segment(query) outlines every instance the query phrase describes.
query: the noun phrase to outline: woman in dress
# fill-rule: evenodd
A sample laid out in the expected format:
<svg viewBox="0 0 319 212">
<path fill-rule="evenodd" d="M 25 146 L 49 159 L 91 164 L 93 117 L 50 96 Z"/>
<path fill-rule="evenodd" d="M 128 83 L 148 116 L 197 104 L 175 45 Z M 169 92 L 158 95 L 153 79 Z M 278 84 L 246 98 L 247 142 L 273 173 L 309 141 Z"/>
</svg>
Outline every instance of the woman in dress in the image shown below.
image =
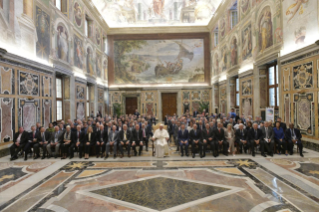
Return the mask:
<svg viewBox="0 0 319 212">
<path fill-rule="evenodd" d="M 228 123 L 230 124 L 227 124 L 227 128 L 225 130 L 225 138 L 228 143 L 229 149 L 228 148 L 228 153 L 233 154 L 231 155 L 235 156 L 235 145 L 234 147 L 235 136 L 234 132 L 232 128 L 232 124 Z"/>
</svg>

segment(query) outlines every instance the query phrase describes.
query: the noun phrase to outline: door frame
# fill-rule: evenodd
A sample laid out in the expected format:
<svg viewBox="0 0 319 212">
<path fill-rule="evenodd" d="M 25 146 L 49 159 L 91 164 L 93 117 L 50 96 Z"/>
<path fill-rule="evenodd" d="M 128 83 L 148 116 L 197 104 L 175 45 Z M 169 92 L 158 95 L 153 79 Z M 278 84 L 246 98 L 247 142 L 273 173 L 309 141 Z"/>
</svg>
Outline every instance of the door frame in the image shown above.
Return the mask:
<svg viewBox="0 0 319 212">
<path fill-rule="evenodd" d="M 162 120 L 162 111 L 163 113 L 162 104 L 162 94 L 169 93 L 174 93 L 178 94 L 176 96 L 177 99 L 176 100 L 177 103 L 176 108 L 177 108 L 176 115 L 179 116 L 180 116 L 181 112 L 181 101 L 178 100 L 181 100 L 181 90 L 159 90 L 159 99 L 158 108 L 159 106 L 160 110 L 158 110 L 158 120 L 162 122 L 165 120 Z"/>
<path fill-rule="evenodd" d="M 126 115 L 126 98 L 129 97 L 136 97 L 137 99 L 137 108 L 140 113 L 141 113 L 141 98 L 139 93 L 126 93 L 124 94 L 123 92 L 122 97 L 122 106 L 123 104 L 122 108 L 123 114 Z"/>
</svg>

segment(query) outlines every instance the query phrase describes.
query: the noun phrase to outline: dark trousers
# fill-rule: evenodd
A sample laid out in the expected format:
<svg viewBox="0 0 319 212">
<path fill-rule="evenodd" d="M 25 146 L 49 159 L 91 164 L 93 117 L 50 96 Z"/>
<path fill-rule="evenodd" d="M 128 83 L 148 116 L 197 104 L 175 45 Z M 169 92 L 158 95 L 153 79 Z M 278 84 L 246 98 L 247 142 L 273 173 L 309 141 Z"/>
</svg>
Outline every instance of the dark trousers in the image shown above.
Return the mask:
<svg viewBox="0 0 319 212">
<path fill-rule="evenodd" d="M 69 148 L 73 145 L 71 143 L 67 144 L 63 143 L 62 145 L 61 143 L 61 154 L 66 154 L 71 151 L 68 151 L 71 149 Z"/>
<path fill-rule="evenodd" d="M 275 144 L 276 142 L 278 152 L 281 153 L 285 154 L 287 148 L 287 144 L 285 140 L 283 138 L 281 142 L 279 139 L 275 139 Z"/>
<path fill-rule="evenodd" d="M 287 143 L 288 141 L 288 151 L 292 154 L 293 154 L 294 142 L 293 144 L 292 140 L 288 140 Z M 303 146 L 302 142 L 299 140 L 298 142 L 297 140 L 297 145 L 299 149 L 300 154 L 302 154 Z"/>
<path fill-rule="evenodd" d="M 255 147 L 257 147 L 257 145 L 255 141 L 256 140 L 251 140 L 250 143 L 251 150 L 252 154 L 255 154 Z M 261 150 L 261 154 L 264 154 L 264 142 L 261 138 L 259 141 L 260 148 Z"/>
<path fill-rule="evenodd" d="M 132 148 L 135 154 L 137 154 L 136 146 L 137 147 L 139 147 L 139 153 L 140 155 L 143 149 L 143 145 L 144 144 L 140 145 L 141 142 L 139 141 L 134 143 L 137 145 L 133 146 L 132 144 Z"/>
<path fill-rule="evenodd" d="M 211 140 L 210 145 L 213 156 L 217 156 L 218 154 L 218 142 L 212 141 Z"/>
<path fill-rule="evenodd" d="M 25 145 L 24 149 L 25 153 L 25 158 L 27 158 L 27 156 L 31 151 L 31 147 L 32 149 L 35 143 L 31 143 L 29 142 Z"/>
<path fill-rule="evenodd" d="M 199 152 L 201 156 L 202 154 L 202 143 L 200 141 L 196 144 L 193 140 L 192 145 L 192 153 L 195 154 L 196 148 L 197 146 L 199 148 Z"/>
<path fill-rule="evenodd" d="M 48 143 L 45 144 L 44 141 L 42 144 L 38 143 L 34 144 L 33 147 L 36 155 L 39 156 L 40 154 L 40 149 L 41 147 L 43 151 L 43 155 L 45 158 L 47 151 L 47 147 Z"/>
<path fill-rule="evenodd" d="M 119 143 L 119 149 L 122 155 L 124 155 L 124 149 L 125 147 L 128 152 L 128 155 L 130 155 L 131 146 L 130 142 L 126 141 L 123 141 L 123 146 L 120 141 Z M 128 143 L 128 144 L 125 143 L 129 142 Z"/>
<path fill-rule="evenodd" d="M 24 150 L 25 144 L 20 144 L 18 147 L 15 143 L 10 147 L 10 151 L 11 157 L 16 157 L 18 153 L 22 150 Z"/>
<path fill-rule="evenodd" d="M 248 140 L 245 145 L 243 142 L 239 142 L 239 145 L 242 153 L 242 150 L 244 150 L 244 152 L 248 152 L 247 151 L 250 147 L 250 143 Z"/>
<path fill-rule="evenodd" d="M 142 138 L 144 145 L 145 143 L 146 150 L 148 150 L 148 141 L 149 141 L 148 137 L 144 137 Z"/>
<path fill-rule="evenodd" d="M 99 155 L 104 153 L 106 148 L 106 146 L 104 142 L 102 145 L 102 142 L 98 142 L 101 144 L 99 146 L 96 142 L 95 146 L 96 150 L 96 155 L 99 156 Z"/>
<path fill-rule="evenodd" d="M 223 149 L 222 150 L 222 153 L 226 155 L 228 154 L 228 150 L 227 145 L 228 147 L 228 143 L 227 141 L 223 141 L 221 144 L 217 141 L 215 141 L 217 146 L 217 157 L 219 154 L 219 150 Z"/>
<path fill-rule="evenodd" d="M 79 146 L 75 146 L 77 145 L 72 143 L 69 148 L 70 157 L 74 157 L 74 151 L 75 147 L 77 149 L 79 153 L 79 157 L 82 158 L 83 153 L 84 149 L 84 145 L 81 143 L 80 142 Z"/>
<path fill-rule="evenodd" d="M 182 156 L 184 153 L 184 149 L 187 156 L 188 154 L 189 143 L 188 140 L 186 144 L 183 143 L 183 145 L 180 141 L 179 144 L 181 151 Z M 182 140 L 184 142 L 187 140 Z"/>
<path fill-rule="evenodd" d="M 202 151 L 203 155 L 206 155 L 207 148 L 208 142 L 207 144 L 208 140 L 206 143 L 202 142 L 201 143 L 202 147 Z"/>
<path fill-rule="evenodd" d="M 84 145 L 84 150 L 85 154 L 89 154 L 90 152 L 91 147 L 95 145 L 96 144 L 91 143 L 87 144 L 86 142 Z"/>
<path fill-rule="evenodd" d="M 273 153 L 274 145 L 274 141 L 272 140 L 269 142 L 265 142 L 267 141 L 263 140 L 264 146 L 263 144 L 264 148 L 263 149 L 267 151 L 268 154 L 272 155 Z M 264 152 L 263 150 L 262 155 Z"/>
</svg>

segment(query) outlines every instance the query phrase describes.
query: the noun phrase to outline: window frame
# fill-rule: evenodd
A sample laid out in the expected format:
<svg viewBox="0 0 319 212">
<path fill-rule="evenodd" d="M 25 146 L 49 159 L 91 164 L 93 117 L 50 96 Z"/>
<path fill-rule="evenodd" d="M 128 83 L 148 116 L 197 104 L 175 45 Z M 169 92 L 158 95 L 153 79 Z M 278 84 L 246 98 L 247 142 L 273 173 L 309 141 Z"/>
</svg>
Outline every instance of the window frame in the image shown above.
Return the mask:
<svg viewBox="0 0 319 212">
<path fill-rule="evenodd" d="M 56 110 L 56 118 L 57 120 L 55 121 L 59 122 L 63 120 L 63 78 L 59 76 L 56 76 L 56 82 L 58 78 L 60 81 L 61 79 L 61 97 L 57 97 L 57 89 L 58 91 L 57 86 L 57 82 L 56 85 L 56 102 L 61 101 L 62 105 L 62 111 L 61 109 L 62 119 L 58 119 L 58 110 Z M 56 105 L 57 107 L 57 102 Z"/>
<path fill-rule="evenodd" d="M 279 109 L 279 101 L 277 93 L 279 92 L 279 77 L 276 75 L 279 75 L 279 73 L 277 62 L 270 64 L 267 65 L 267 103 L 268 107 L 274 107 L 275 109 Z M 274 88 L 275 100 L 275 104 L 274 106 L 270 106 L 270 102 L 269 91 L 271 88 Z M 272 67 L 274 67 L 274 83 L 273 85 L 269 85 L 270 80 L 269 77 L 269 69 Z M 278 77 L 278 81 L 277 79 Z"/>
<path fill-rule="evenodd" d="M 235 108 L 239 108 L 240 106 L 240 86 L 239 77 L 236 77 L 235 80 Z M 238 103 L 239 103 L 237 106 L 237 94 L 239 95 L 238 98 Z M 238 91 L 237 88 L 237 82 L 238 84 Z"/>
<path fill-rule="evenodd" d="M 232 10 L 230 11 L 231 15 L 230 18 L 231 16 L 231 29 L 233 29 L 238 23 L 238 11 L 236 10 Z M 235 13 L 236 11 L 236 24 L 233 24 L 233 13 Z"/>
<path fill-rule="evenodd" d="M 219 36 L 218 32 L 219 34 L 218 30 L 216 31 L 215 29 L 214 34 L 214 44 L 215 48 L 217 45 L 218 47 L 219 41 L 218 42 Z"/>
</svg>

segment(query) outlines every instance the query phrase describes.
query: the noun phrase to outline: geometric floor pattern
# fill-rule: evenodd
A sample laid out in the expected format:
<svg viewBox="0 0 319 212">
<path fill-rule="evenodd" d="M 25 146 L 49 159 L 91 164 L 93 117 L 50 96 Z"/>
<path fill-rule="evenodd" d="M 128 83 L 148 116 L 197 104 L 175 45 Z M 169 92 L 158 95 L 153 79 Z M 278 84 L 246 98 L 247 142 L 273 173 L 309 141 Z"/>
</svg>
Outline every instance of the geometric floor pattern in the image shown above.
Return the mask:
<svg viewBox="0 0 319 212">
<path fill-rule="evenodd" d="M 202 159 L 198 158 L 184 158 L 172 156 L 168 158 L 158 159 L 151 157 L 138 157 L 102 160 L 93 158 L 87 161 L 76 159 L 71 161 L 65 160 L 32 160 L 25 162 L 20 159 L 13 162 L 8 162 L 8 158 L 0 158 L 0 210 L 5 212 L 40 211 L 78 212 L 87 211 L 97 212 L 102 211 L 195 211 L 228 211 L 250 212 L 259 211 L 264 212 L 289 211 L 293 212 L 302 211 L 314 212 L 319 210 L 319 154 L 309 150 L 305 158 L 297 156 L 276 156 L 272 158 L 264 158 L 258 155 L 254 158 L 246 155 L 241 155 L 234 157 L 220 157 L 216 159 L 210 156 Z"/>
</svg>

